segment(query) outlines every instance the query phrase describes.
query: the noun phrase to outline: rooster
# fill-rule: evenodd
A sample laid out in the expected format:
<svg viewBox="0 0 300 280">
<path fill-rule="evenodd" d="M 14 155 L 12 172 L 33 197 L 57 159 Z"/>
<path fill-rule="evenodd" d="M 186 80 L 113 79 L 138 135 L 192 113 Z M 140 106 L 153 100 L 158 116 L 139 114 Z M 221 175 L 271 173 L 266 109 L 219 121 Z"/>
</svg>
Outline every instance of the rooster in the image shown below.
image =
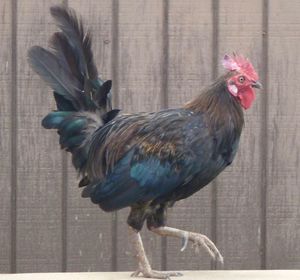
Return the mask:
<svg viewBox="0 0 300 280">
<path fill-rule="evenodd" d="M 227 71 L 209 86 L 201 91 L 198 96 L 178 109 L 166 109 L 158 112 L 125 114 L 120 114 L 120 110 L 111 108 L 111 80 L 104 81 L 99 78 L 93 57 L 90 32 L 84 29 L 82 21 L 71 8 L 60 6 L 52 6 L 50 11 L 60 31 L 54 33 L 50 39 L 50 49 L 45 49 L 39 46 L 33 46 L 28 53 L 29 62 L 33 69 L 53 90 L 57 109 L 47 115 L 42 121 L 42 127 L 49 129 L 57 129 L 61 148 L 71 153 L 73 164 L 81 177 L 79 187 L 83 187 L 82 196 L 88 197 L 103 210 L 107 212 L 129 207 L 131 210 L 127 220 L 139 268 L 132 275 L 156 278 L 167 278 L 181 275 L 176 272 L 164 272 L 152 270 L 144 250 L 140 232 L 145 222 L 149 230 L 159 235 L 176 237 L 183 240 L 183 251 L 189 241 L 198 246 L 203 246 L 213 259 L 223 262 L 223 258 L 213 242 L 204 235 L 177 229 L 166 226 L 166 210 L 178 201 L 187 198 L 208 184 L 234 160 L 244 123 L 243 110 L 251 106 L 255 98 L 254 88 L 261 88 L 258 76 L 249 60 L 239 55 L 225 56 L 222 62 Z"/>
</svg>

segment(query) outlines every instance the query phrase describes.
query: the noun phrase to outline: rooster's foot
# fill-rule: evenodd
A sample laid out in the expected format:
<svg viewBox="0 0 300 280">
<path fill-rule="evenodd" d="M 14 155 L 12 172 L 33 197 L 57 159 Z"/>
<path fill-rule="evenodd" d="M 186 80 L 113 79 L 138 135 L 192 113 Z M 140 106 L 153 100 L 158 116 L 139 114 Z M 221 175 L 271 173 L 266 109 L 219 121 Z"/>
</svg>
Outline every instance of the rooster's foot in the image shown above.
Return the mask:
<svg viewBox="0 0 300 280">
<path fill-rule="evenodd" d="M 133 277 L 137 277 L 141 274 L 143 277 L 147 278 L 166 279 L 170 279 L 170 277 L 175 276 L 182 276 L 182 274 L 178 272 L 170 272 L 166 271 L 166 272 L 152 270 L 144 249 L 141 237 L 139 233 L 135 230 L 133 228 L 129 227 L 129 232 L 133 242 L 135 250 L 135 256 L 138 262 L 139 266 L 138 270 L 134 272 L 131 276 Z"/>
<path fill-rule="evenodd" d="M 224 261 L 223 257 L 213 242 L 206 236 L 202 234 L 196 233 L 191 233 L 190 231 L 188 239 L 193 242 L 193 247 L 195 248 L 195 252 L 198 253 L 199 253 L 200 249 L 200 247 L 203 247 L 209 254 L 212 258 L 214 260 L 220 262 L 223 266 Z"/>
<path fill-rule="evenodd" d="M 184 251 L 187 246 L 188 241 L 192 242 L 196 252 L 199 252 L 200 247 L 203 247 L 215 261 L 218 261 L 223 265 L 224 262 L 221 254 L 213 242 L 206 236 L 202 234 L 191 232 L 165 226 L 161 227 L 155 228 L 151 228 L 151 231 L 158 234 L 162 236 L 171 236 L 179 238 L 183 239 L 182 240 L 182 246 L 181 251 Z"/>
<path fill-rule="evenodd" d="M 130 275 L 132 276 L 130 277 L 137 277 L 141 274 L 143 277 L 148 278 L 165 279 L 170 279 L 170 277 L 173 277 L 182 276 L 182 273 L 178 272 L 166 272 L 158 271 L 150 269 L 139 269 Z"/>
</svg>

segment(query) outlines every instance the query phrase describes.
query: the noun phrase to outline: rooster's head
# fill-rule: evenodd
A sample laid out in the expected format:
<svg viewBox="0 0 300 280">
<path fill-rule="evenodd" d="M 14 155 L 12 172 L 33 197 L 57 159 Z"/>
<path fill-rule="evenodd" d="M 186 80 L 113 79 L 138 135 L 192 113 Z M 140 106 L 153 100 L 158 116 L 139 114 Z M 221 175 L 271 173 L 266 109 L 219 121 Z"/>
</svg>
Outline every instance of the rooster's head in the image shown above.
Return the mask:
<svg viewBox="0 0 300 280">
<path fill-rule="evenodd" d="M 248 109 L 251 105 L 255 98 L 255 93 L 253 88 L 261 88 L 261 85 L 258 80 L 259 79 L 258 75 L 255 70 L 250 61 L 242 56 L 234 54 L 233 56 L 225 55 L 222 62 L 224 67 L 232 73 L 229 77 L 226 82 L 229 93 L 236 98 L 241 105 L 244 109 Z"/>
</svg>

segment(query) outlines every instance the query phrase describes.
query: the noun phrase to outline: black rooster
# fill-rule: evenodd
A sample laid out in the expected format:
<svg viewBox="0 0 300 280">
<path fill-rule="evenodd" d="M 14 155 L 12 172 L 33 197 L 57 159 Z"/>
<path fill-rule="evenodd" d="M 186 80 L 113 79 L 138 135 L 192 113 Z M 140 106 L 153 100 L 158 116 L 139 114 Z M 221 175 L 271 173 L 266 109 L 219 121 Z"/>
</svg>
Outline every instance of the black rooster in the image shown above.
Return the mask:
<svg viewBox="0 0 300 280">
<path fill-rule="evenodd" d="M 189 241 L 199 246 L 203 246 L 213 258 L 222 262 L 223 258 L 213 243 L 206 236 L 172 228 L 165 226 L 166 209 L 173 206 L 176 201 L 189 197 L 209 183 L 232 162 L 237 150 L 244 121 L 242 108 L 248 109 L 255 97 L 253 87 L 259 88 L 258 76 L 248 59 L 236 55 L 223 57 L 223 65 L 229 71 L 203 90 L 197 97 L 180 108 L 163 110 L 159 112 L 121 115 L 118 110 L 111 107 L 111 81 L 102 81 L 99 77 L 93 58 L 90 33 L 84 30 L 82 23 L 73 10 L 62 6 L 53 6 L 51 13 L 61 31 L 53 34 L 50 41 L 50 51 L 36 45 L 30 49 L 28 55 L 31 66 L 54 91 L 57 108 L 43 119 L 42 124 L 46 129 L 57 129 L 60 137 L 60 144 L 63 149 L 72 153 L 73 164 L 82 178 L 78 187 L 84 187 L 82 196 L 91 198 L 92 202 L 99 205 L 104 211 L 113 211 L 130 206 L 131 211 L 127 221 L 134 245 L 139 266 L 133 275 L 137 276 L 141 273 L 144 277 L 165 278 L 181 274 L 174 272 L 161 272 L 152 270 L 145 254 L 139 232 L 146 220 L 148 229 L 160 235 L 182 238 L 184 242 L 183 250 Z"/>
</svg>

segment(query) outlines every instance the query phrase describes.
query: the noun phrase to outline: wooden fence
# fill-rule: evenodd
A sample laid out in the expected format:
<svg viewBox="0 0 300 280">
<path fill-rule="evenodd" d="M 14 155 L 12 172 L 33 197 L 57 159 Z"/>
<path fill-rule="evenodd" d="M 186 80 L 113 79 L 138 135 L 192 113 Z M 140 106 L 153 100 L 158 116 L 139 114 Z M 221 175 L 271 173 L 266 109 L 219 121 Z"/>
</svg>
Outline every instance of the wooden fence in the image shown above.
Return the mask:
<svg viewBox="0 0 300 280">
<path fill-rule="evenodd" d="M 300 267 L 300 62 L 300 0 L 131 0 L 70 0 L 65 2 L 80 12 L 93 32 L 95 57 L 102 77 L 112 79 L 115 105 L 128 112 L 157 110 L 164 107 L 176 107 L 187 101 L 222 71 L 219 61 L 224 53 L 237 51 L 248 56 L 258 69 L 264 89 L 257 94 L 257 100 L 253 108 L 246 112 L 246 123 L 238 155 L 232 167 L 228 168 L 214 183 L 194 196 L 177 204 L 169 213 L 169 225 L 204 233 L 215 240 L 224 256 L 226 269 L 292 269 Z M 67 156 L 59 150 L 57 133 L 43 129 L 40 124 L 42 117 L 54 107 L 50 91 L 30 69 L 27 62 L 26 53 L 29 47 L 36 44 L 46 46 L 49 35 L 56 29 L 48 12 L 50 5 L 61 2 L 57 0 L 0 0 L 0 140 L 0 272 L 101 271 L 136 269 L 127 237 L 126 210 L 111 214 L 104 213 L 86 199 L 81 198 L 76 175 Z M 196 256 L 190 248 L 183 253 L 179 253 L 180 243 L 176 240 L 159 238 L 148 232 L 143 232 L 145 246 L 154 267 L 158 269 L 214 269 L 206 252 Z"/>
</svg>

